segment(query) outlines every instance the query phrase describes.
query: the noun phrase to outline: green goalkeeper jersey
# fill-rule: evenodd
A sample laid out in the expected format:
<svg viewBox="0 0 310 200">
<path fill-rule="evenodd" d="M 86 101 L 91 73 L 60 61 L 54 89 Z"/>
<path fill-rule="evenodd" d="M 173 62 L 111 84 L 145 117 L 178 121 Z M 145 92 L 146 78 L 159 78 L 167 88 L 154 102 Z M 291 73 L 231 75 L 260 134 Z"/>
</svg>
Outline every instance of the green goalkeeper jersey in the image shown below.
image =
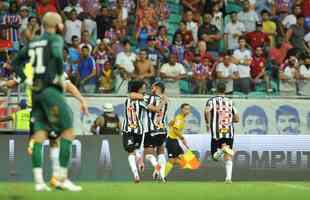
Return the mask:
<svg viewBox="0 0 310 200">
<path fill-rule="evenodd" d="M 31 88 L 33 93 L 37 93 L 43 90 L 48 87 L 53 86 L 63 91 L 64 74 L 63 65 L 64 62 L 63 57 L 63 53 L 64 43 L 62 37 L 56 34 L 44 33 L 42 36 L 34 38 L 30 43 L 21 50 L 18 53 L 12 62 L 13 68 L 17 76 L 18 83 L 19 82 L 27 81 L 26 82 Z M 32 67 L 31 74 L 25 72 L 25 66 Z"/>
</svg>

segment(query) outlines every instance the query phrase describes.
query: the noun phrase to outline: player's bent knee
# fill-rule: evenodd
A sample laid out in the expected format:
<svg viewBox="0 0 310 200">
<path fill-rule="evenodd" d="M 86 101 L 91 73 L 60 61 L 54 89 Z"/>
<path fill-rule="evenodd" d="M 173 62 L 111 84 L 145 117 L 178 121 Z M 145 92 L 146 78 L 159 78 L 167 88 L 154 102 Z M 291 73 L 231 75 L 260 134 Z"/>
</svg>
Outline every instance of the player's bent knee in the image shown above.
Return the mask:
<svg viewBox="0 0 310 200">
<path fill-rule="evenodd" d="M 228 155 L 224 155 L 224 161 L 232 160 L 232 156 Z"/>
<path fill-rule="evenodd" d="M 38 130 L 40 131 L 36 131 L 32 136 L 33 141 L 37 143 L 43 143 L 45 139 L 46 141 L 47 137 L 47 132 L 43 130 Z"/>
<path fill-rule="evenodd" d="M 50 146 L 53 147 L 58 147 L 59 146 L 58 141 L 59 140 L 54 139 L 50 139 Z"/>
<path fill-rule="evenodd" d="M 161 154 L 165 154 L 165 149 L 164 145 L 162 145 L 157 149 L 157 153 L 160 155 Z"/>
</svg>

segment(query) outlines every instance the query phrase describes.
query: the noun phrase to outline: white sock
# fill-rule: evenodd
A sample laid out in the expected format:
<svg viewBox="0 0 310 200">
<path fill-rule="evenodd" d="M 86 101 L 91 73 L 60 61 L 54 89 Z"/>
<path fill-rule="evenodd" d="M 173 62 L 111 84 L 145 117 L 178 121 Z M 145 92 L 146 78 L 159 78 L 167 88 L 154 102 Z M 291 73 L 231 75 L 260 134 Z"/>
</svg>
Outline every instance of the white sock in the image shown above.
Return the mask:
<svg viewBox="0 0 310 200">
<path fill-rule="evenodd" d="M 51 147 L 50 150 L 50 157 L 52 165 L 52 176 L 57 177 L 59 177 L 59 171 L 60 167 L 59 158 L 59 147 Z"/>
<path fill-rule="evenodd" d="M 59 170 L 59 177 L 60 181 L 65 181 L 68 177 L 68 169 L 63 167 L 60 167 Z"/>
<path fill-rule="evenodd" d="M 140 149 L 136 149 L 138 150 L 135 150 L 135 154 L 136 160 L 137 161 L 141 159 L 142 159 L 142 154 L 143 154 L 141 150 Z"/>
<path fill-rule="evenodd" d="M 233 164 L 232 160 L 227 160 L 226 162 L 225 160 L 226 175 L 226 180 L 231 181 L 232 176 L 232 172 Z"/>
<path fill-rule="evenodd" d="M 139 176 L 136 164 L 136 159 L 135 155 L 129 155 L 128 158 L 129 165 L 134 176 L 134 177 L 138 177 Z"/>
<path fill-rule="evenodd" d="M 44 184 L 43 173 L 43 172 L 42 168 L 34 168 L 33 170 L 34 180 L 36 184 Z"/>
<path fill-rule="evenodd" d="M 158 162 L 161 168 L 160 171 L 161 177 L 165 177 L 165 173 L 166 159 L 165 154 L 162 154 L 158 155 Z"/>
<path fill-rule="evenodd" d="M 158 163 L 155 156 L 151 154 L 148 154 L 144 157 L 148 160 L 149 160 L 153 167 L 155 167 L 159 164 Z"/>
</svg>

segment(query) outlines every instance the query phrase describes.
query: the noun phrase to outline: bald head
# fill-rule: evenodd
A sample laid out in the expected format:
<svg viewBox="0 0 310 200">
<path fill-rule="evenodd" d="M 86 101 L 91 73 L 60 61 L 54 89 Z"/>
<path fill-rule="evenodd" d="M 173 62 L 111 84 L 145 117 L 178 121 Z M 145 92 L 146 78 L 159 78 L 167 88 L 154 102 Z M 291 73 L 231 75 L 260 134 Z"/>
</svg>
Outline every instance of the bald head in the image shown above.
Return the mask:
<svg viewBox="0 0 310 200">
<path fill-rule="evenodd" d="M 59 26 L 62 26 L 62 19 L 60 15 L 58 13 L 54 12 L 49 12 L 44 15 L 42 20 L 44 28 L 47 30 L 50 29 L 55 29 L 55 32 Z"/>
</svg>

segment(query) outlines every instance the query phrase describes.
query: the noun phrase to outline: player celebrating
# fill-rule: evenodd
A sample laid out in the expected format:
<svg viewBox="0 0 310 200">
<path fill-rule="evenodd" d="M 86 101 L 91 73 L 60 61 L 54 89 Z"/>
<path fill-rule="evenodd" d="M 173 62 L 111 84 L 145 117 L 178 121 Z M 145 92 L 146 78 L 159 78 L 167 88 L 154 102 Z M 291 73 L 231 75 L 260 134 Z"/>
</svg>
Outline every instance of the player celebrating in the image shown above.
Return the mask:
<svg viewBox="0 0 310 200">
<path fill-rule="evenodd" d="M 164 182 L 165 164 L 166 166 L 165 150 L 164 143 L 166 139 L 167 135 L 166 122 L 165 123 L 167 112 L 167 97 L 164 95 L 165 87 L 163 83 L 157 80 L 152 86 L 152 95 L 131 94 L 131 98 L 134 99 L 134 98 L 142 100 L 146 100 L 147 109 L 145 117 L 145 121 L 146 121 L 144 129 L 145 134 L 144 145 L 144 153 L 145 157 L 152 165 L 155 169 L 153 175 L 153 179 L 157 179 L 159 173 L 161 178 Z M 157 154 L 157 159 L 155 158 Z"/>
<path fill-rule="evenodd" d="M 64 79 L 63 62 L 63 39 L 55 33 L 59 30 L 63 29 L 63 25 L 62 20 L 59 14 L 52 12 L 47 12 L 42 19 L 44 28 L 46 32 L 40 37 L 33 40 L 18 53 L 12 64 L 14 70 L 18 76 L 17 81 L 22 82 L 27 78 L 23 72 L 26 61 L 29 62 L 34 68 L 32 81 L 27 80 L 28 84 L 32 86 L 32 115 L 33 129 L 34 133 L 32 137 L 34 141 L 33 147 L 32 158 L 33 169 L 36 191 L 48 191 L 50 190 L 45 183 L 43 178 L 42 163 L 42 144 L 48 135 L 55 138 L 60 137 L 60 164 L 58 181 L 59 179 L 63 188 L 72 191 L 80 191 L 81 187 L 74 185 L 71 181 L 68 185 L 68 167 L 70 158 L 72 141 L 74 138 L 72 115 L 72 111 L 65 101 L 63 90 Z"/>
<path fill-rule="evenodd" d="M 220 82 L 217 86 L 217 90 L 218 96 L 209 99 L 206 104 L 205 115 L 205 119 L 207 126 L 207 131 L 211 130 L 212 139 L 211 140 L 211 151 L 213 159 L 217 161 L 224 156 L 224 159 L 226 171 L 226 183 L 231 183 L 233 163 L 232 160 L 234 153 L 232 149 L 233 145 L 234 133 L 234 123 L 239 122 L 239 116 L 237 113 L 232 101 L 224 96 L 226 87 L 225 84 Z"/>
<path fill-rule="evenodd" d="M 191 113 L 191 108 L 189 104 L 185 103 L 181 105 L 180 110 L 180 114 L 177 115 L 169 124 L 169 128 L 168 137 L 166 141 L 166 146 L 168 153 L 169 160 L 168 161 L 165 168 L 165 180 L 166 182 L 166 178 L 170 172 L 172 170 L 175 163 L 179 162 L 184 154 L 183 148 L 180 146 L 179 141 L 181 141 L 186 148 L 189 149 L 189 148 L 185 139 L 183 136 L 183 130 L 185 127 L 185 120 L 187 116 Z"/>
</svg>

